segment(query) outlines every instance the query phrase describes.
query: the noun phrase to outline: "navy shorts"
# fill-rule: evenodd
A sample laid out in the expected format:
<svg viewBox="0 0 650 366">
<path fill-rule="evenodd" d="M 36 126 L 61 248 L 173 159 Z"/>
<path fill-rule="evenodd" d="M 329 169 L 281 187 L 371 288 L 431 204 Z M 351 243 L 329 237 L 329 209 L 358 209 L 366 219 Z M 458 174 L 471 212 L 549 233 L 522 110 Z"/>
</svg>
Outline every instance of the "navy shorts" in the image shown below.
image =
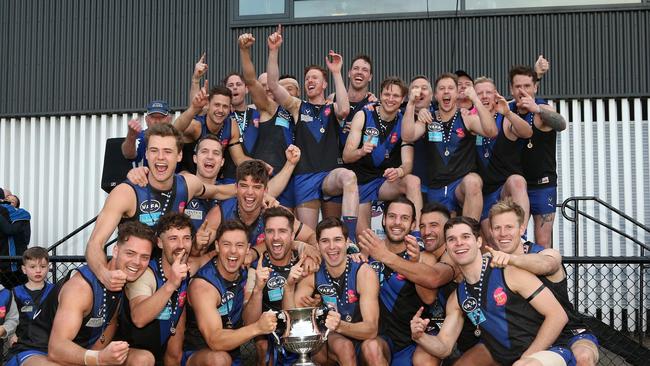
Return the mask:
<svg viewBox="0 0 650 366">
<path fill-rule="evenodd" d="M 378 198 L 379 189 L 386 180 L 386 178 L 382 177 L 378 177 L 364 184 L 358 185 L 359 195 L 359 203 L 370 203 L 377 200 Z"/>
<path fill-rule="evenodd" d="M 537 188 L 528 188 L 528 195 L 530 203 L 530 215 L 540 215 L 554 213 L 556 212 L 557 190 L 557 186 L 549 186 L 551 187 Z"/>
<path fill-rule="evenodd" d="M 445 186 L 440 188 L 427 187 L 427 202 L 437 202 L 442 204 L 447 207 L 451 211 L 456 212 L 460 212 L 460 206 L 459 202 L 456 197 L 455 192 L 458 187 L 462 181 L 464 177 L 462 177 L 452 182 Z"/>
<path fill-rule="evenodd" d="M 47 353 L 45 352 L 40 351 L 36 350 L 28 350 L 26 351 L 20 352 L 9 359 L 5 365 L 6 366 L 21 366 L 30 357 L 38 355 L 47 356 Z"/>
<path fill-rule="evenodd" d="M 385 340 L 388 345 L 391 355 L 391 366 L 403 366 L 412 365 L 412 359 L 416 348 L 416 344 L 412 343 L 403 348 L 397 351 L 391 338 L 384 335 L 380 335 L 381 338 Z"/>
<path fill-rule="evenodd" d="M 588 331 L 585 331 L 581 333 L 574 336 L 570 338 L 569 343 L 568 342 L 569 347 L 572 347 L 574 343 L 580 340 L 586 340 L 590 341 L 596 345 L 598 347 L 599 347 L 599 343 L 597 337 L 592 333 Z"/>
<path fill-rule="evenodd" d="M 314 200 L 321 200 L 323 197 L 322 186 L 324 180 L 330 172 L 319 172 L 317 173 L 309 173 L 296 175 L 294 178 L 295 206 Z"/>
<path fill-rule="evenodd" d="M 488 219 L 489 213 L 490 208 L 501 199 L 501 194 L 503 189 L 503 185 L 500 185 L 494 192 L 487 194 L 483 194 L 483 207 L 481 217 L 481 221 Z"/>
<path fill-rule="evenodd" d="M 281 194 L 277 198 L 281 205 L 288 208 L 292 208 L 296 206 L 295 201 L 295 190 L 294 185 L 295 181 L 293 175 L 287 184 L 287 185 Z"/>
<path fill-rule="evenodd" d="M 553 352 L 561 356 L 564 360 L 567 366 L 576 366 L 576 361 L 574 356 L 572 352 L 568 349 L 564 347 L 560 346 L 552 346 L 547 350 Z"/>
</svg>

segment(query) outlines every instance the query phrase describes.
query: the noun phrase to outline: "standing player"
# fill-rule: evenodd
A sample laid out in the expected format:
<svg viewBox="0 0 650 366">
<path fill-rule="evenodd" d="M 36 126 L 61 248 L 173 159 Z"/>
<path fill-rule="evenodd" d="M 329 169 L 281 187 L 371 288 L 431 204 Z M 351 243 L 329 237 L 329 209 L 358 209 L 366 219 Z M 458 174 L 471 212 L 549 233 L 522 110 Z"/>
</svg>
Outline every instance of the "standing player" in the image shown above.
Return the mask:
<svg viewBox="0 0 650 366">
<path fill-rule="evenodd" d="M 414 122 L 415 101 L 419 98 L 420 89 L 415 88 L 411 89 L 402 126 L 402 138 L 409 143 L 415 141 L 426 133 L 425 140 L 427 154 L 430 158 L 427 168 L 427 195 L 430 202 L 436 201 L 445 204 L 451 212 L 459 212 L 461 204 L 463 214 L 479 220 L 482 208 L 481 179 L 474 171 L 476 170 L 475 147 L 476 135 L 493 138 L 497 135 L 497 131 L 493 116 L 479 103 L 473 88 L 469 87 L 464 91 L 475 103 L 478 115 L 461 112 L 457 105 L 458 88 L 455 74 L 443 73 L 437 79 L 435 85 L 435 98 L 438 103 L 434 121 L 428 124 L 421 120 Z"/>
<path fill-rule="evenodd" d="M 324 363 L 328 360 L 333 360 L 342 366 L 357 365 L 357 353 L 360 346 L 362 365 L 389 365 L 378 347 L 376 338 L 378 333 L 379 309 L 378 298 L 379 286 L 376 274 L 370 266 L 364 263 L 355 263 L 346 253 L 346 228 L 339 218 L 329 217 L 320 222 L 316 229 L 318 240 L 318 245 L 323 261 L 318 272 L 304 277 L 301 269 L 291 270 L 285 289 L 285 296 L 283 303 L 284 309 L 309 306 L 312 294 L 318 293 L 329 310 L 325 324 L 330 331 L 327 342 L 328 346 L 321 349 L 315 356 L 315 360 Z"/>
<path fill-rule="evenodd" d="M 359 221 L 357 226 L 360 232 L 370 227 L 371 203 L 376 200 L 387 200 L 394 199 L 401 194 L 407 196 L 415 205 L 417 214 L 416 221 L 416 226 L 419 221 L 419 213 L 422 207 L 422 197 L 420 193 L 420 179 L 411 174 L 413 163 L 413 145 L 402 143 L 401 135 L 402 115 L 399 109 L 407 89 L 403 82 L 398 78 L 391 77 L 384 80 L 381 84 L 380 104 L 376 105 L 372 104 L 366 105 L 352 120 L 350 131 L 343 153 L 343 159 L 356 174 L 359 187 Z"/>
<path fill-rule="evenodd" d="M 537 73 L 528 66 L 515 66 L 509 71 L 510 91 L 515 100 L 510 105 L 510 109 L 516 112 L 532 127 L 533 133 L 523 149 L 522 160 L 523 172 L 527 182 L 530 205 L 530 213 L 533 217 L 535 227 L 534 231 L 536 243 L 545 247 L 552 247 L 552 231 L 556 208 L 557 190 L 556 138 L 558 132 L 566 129 L 567 124 L 565 119 L 543 100 L 534 98 L 537 91 Z"/>
<path fill-rule="evenodd" d="M 303 154 L 295 172 L 296 213 L 298 218 L 307 225 L 314 229 L 318 221 L 319 200 L 326 196 L 337 196 L 343 194 L 342 214 L 352 240 L 356 240 L 356 228 L 359 198 L 356 177 L 352 171 L 339 167 L 339 147 L 337 119 L 343 119 L 349 114 L 349 104 L 347 94 L 341 75 L 342 57 L 331 50 L 326 61 L 328 67 L 334 76 L 337 98 L 336 104 L 326 104 L 324 91 L 327 87 L 327 71 L 316 65 L 308 66 L 305 71 L 305 89 L 308 101 L 302 101 L 298 98 L 290 96 L 287 91 L 278 84 L 278 52 L 282 42 L 281 27 L 268 38 L 269 56 L 267 68 L 268 76 L 268 85 L 277 102 L 290 112 L 296 122 L 295 142 Z"/>
</svg>

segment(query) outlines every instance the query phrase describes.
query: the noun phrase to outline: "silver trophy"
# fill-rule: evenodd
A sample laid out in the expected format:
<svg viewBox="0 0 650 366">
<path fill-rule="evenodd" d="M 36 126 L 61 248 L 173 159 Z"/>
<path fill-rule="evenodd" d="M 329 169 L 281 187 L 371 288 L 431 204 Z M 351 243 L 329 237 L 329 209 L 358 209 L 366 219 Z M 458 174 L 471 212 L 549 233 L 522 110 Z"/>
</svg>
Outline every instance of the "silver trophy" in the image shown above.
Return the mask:
<svg viewBox="0 0 650 366">
<path fill-rule="evenodd" d="M 299 354 L 299 360 L 292 365 L 297 366 L 316 366 L 309 356 L 310 352 L 318 350 L 327 339 L 329 332 L 328 328 L 323 334 L 318 325 L 319 320 L 326 316 L 326 309 L 309 307 L 299 308 L 284 310 L 277 315 L 279 320 L 286 323 L 286 327 L 280 337 L 274 331 L 273 334 L 277 343 L 283 347 L 286 351 Z"/>
</svg>

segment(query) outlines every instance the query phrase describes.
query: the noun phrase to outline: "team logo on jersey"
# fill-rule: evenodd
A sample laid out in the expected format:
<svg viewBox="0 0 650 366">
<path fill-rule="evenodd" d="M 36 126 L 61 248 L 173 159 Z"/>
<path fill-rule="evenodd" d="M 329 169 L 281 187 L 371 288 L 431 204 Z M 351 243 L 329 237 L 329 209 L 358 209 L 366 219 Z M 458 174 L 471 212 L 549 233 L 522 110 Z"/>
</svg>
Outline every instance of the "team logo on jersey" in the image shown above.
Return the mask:
<svg viewBox="0 0 650 366">
<path fill-rule="evenodd" d="M 327 284 L 322 284 L 317 287 L 318 292 L 325 296 L 335 296 L 336 294 L 336 290 L 333 285 Z"/>
<path fill-rule="evenodd" d="M 156 212 L 160 210 L 161 206 L 160 202 L 156 200 L 144 200 L 140 205 L 140 211 L 145 212 Z"/>
<path fill-rule="evenodd" d="M 199 207 L 199 202 L 197 201 L 193 200 L 189 202 L 189 208 L 196 209 Z"/>
<path fill-rule="evenodd" d="M 227 147 L 229 143 L 229 139 L 227 138 L 223 138 L 221 142 L 224 147 Z"/>
<path fill-rule="evenodd" d="M 235 296 L 233 292 L 231 291 L 226 291 L 226 293 L 222 296 L 221 303 L 222 306 L 233 300 Z"/>
<path fill-rule="evenodd" d="M 329 106 L 328 106 L 324 109 L 323 113 L 327 118 L 330 115 L 331 111 L 331 107 Z"/>
<path fill-rule="evenodd" d="M 375 272 L 379 274 L 379 273 L 383 272 L 384 268 L 384 264 L 382 262 L 376 261 L 374 261 L 370 263 L 371 269 L 372 267 L 375 271 Z"/>
<path fill-rule="evenodd" d="M 185 215 L 187 215 L 190 219 L 197 220 L 203 220 L 203 212 L 199 210 L 185 209 L 187 210 L 184 210 Z"/>
<path fill-rule="evenodd" d="M 493 297 L 498 307 L 499 306 L 503 306 L 506 304 L 507 300 L 507 295 L 502 287 L 498 287 L 493 293 Z"/>
<path fill-rule="evenodd" d="M 348 303 L 354 303 L 358 301 L 359 300 L 358 297 L 357 292 L 352 289 L 348 289 L 347 291 Z"/>
<path fill-rule="evenodd" d="M 264 243 L 265 239 L 265 235 L 266 234 L 262 233 L 258 235 L 255 242 L 257 246 L 258 243 L 259 244 Z"/>
<path fill-rule="evenodd" d="M 1 306 L 0 309 L 0 318 L 5 318 L 6 314 L 6 308 L 5 306 Z"/>
<path fill-rule="evenodd" d="M 394 131 L 391 135 L 390 143 L 393 144 L 395 144 L 397 142 L 398 138 L 396 131 L 395 133 Z"/>
<path fill-rule="evenodd" d="M 378 137 L 379 135 L 379 131 L 377 128 L 371 127 L 369 127 L 364 130 L 364 135 L 371 137 Z"/>
<path fill-rule="evenodd" d="M 465 137 L 465 133 L 463 129 L 462 128 L 458 128 L 456 131 L 456 133 L 459 138 L 463 138 Z"/>
<path fill-rule="evenodd" d="M 400 281 L 404 281 L 406 278 L 405 276 L 399 273 L 396 274 L 396 279 Z"/>
<path fill-rule="evenodd" d="M 281 288 L 285 286 L 286 280 L 283 276 L 278 275 L 273 277 L 272 277 L 268 280 L 267 285 L 268 288 L 271 289 Z"/>
<path fill-rule="evenodd" d="M 463 301 L 462 306 L 463 310 L 468 313 L 474 311 L 478 306 L 477 300 L 473 297 L 468 297 Z"/>
<path fill-rule="evenodd" d="M 185 303 L 187 297 L 187 293 L 188 292 L 184 291 L 180 293 L 178 297 L 178 305 L 179 307 L 183 307 Z"/>
</svg>

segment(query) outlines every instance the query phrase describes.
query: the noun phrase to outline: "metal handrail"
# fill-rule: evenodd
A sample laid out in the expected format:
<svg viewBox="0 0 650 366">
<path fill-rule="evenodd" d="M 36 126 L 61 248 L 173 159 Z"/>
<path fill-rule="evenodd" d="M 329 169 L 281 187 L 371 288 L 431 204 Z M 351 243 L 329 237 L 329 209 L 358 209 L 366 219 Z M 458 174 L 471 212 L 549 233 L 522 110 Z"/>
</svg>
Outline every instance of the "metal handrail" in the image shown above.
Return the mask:
<svg viewBox="0 0 650 366">
<path fill-rule="evenodd" d="M 79 227 L 62 238 L 47 248 L 47 251 L 50 252 L 54 250 L 63 243 L 96 221 L 98 216 L 95 216 L 95 217 L 83 224 Z"/>
</svg>

